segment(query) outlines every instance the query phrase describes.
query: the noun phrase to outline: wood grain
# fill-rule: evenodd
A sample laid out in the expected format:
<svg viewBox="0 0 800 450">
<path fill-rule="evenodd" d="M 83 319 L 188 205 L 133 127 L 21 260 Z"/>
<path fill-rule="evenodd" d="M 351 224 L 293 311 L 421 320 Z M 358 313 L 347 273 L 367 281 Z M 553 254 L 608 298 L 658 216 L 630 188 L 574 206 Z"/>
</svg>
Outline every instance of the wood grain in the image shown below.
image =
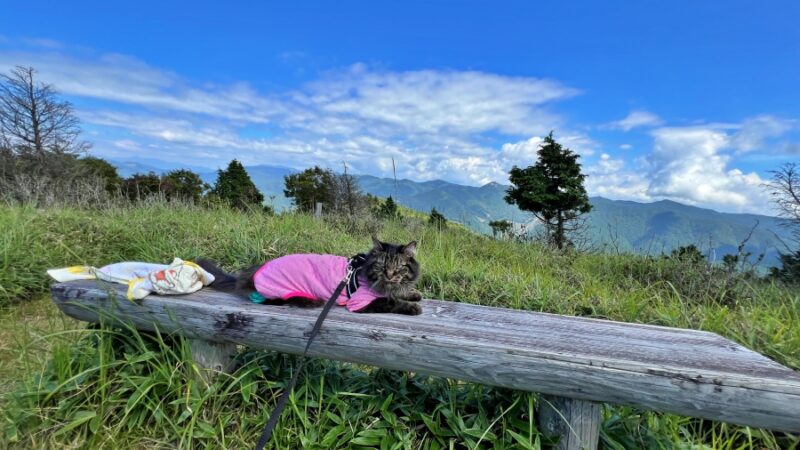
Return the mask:
<svg viewBox="0 0 800 450">
<path fill-rule="evenodd" d="M 601 415 L 601 407 L 599 403 L 566 398 L 557 396 L 543 395 L 540 399 L 537 415 L 537 422 L 540 430 L 547 436 L 558 439 L 554 449 L 559 450 L 596 450 L 599 442 Z"/>
<path fill-rule="evenodd" d="M 800 374 L 714 333 L 485 307 L 445 301 L 423 300 L 423 315 L 355 314 L 338 307 L 331 311 L 309 353 L 313 356 L 415 372 L 584 400 L 632 405 L 648 409 L 790 432 L 800 432 Z M 125 300 L 124 287 L 91 281 L 55 284 L 52 288 L 54 300 L 64 313 L 81 320 L 96 322 L 102 317 L 111 317 L 133 323 L 137 328 L 180 333 L 192 338 L 236 344 L 300 354 L 319 310 L 253 304 L 233 296 L 206 289 L 187 296 L 149 296 L 138 304 Z"/>
</svg>

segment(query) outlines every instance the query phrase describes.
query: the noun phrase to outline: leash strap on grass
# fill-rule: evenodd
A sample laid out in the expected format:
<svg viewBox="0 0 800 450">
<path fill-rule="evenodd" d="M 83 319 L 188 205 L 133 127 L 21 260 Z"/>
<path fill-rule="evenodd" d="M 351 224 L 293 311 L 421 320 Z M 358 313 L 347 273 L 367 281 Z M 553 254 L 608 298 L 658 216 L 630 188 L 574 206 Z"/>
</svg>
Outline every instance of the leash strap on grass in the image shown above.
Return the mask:
<svg viewBox="0 0 800 450">
<path fill-rule="evenodd" d="M 323 321 L 352 276 L 353 271 L 350 267 L 346 276 L 339 284 L 321 311 L 311 331 L 305 348 L 300 358 L 300 362 L 291 379 L 281 396 L 268 421 L 255 448 L 257 450 L 262 450 L 269 440 L 281 414 L 305 364 L 307 353 L 314 339 L 320 330 Z"/>
</svg>

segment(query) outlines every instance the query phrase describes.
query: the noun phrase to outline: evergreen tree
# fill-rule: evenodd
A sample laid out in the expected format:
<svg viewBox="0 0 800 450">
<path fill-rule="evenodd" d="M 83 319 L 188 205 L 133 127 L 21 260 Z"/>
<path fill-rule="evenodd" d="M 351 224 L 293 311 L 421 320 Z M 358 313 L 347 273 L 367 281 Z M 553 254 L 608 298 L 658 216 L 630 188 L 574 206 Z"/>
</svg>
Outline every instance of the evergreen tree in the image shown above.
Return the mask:
<svg viewBox="0 0 800 450">
<path fill-rule="evenodd" d="M 336 207 L 333 200 L 336 183 L 335 176 L 332 171 L 315 166 L 299 173 L 290 175 L 284 177 L 285 185 L 284 194 L 287 198 L 291 198 L 299 211 L 306 212 L 313 212 L 318 201 L 324 204 L 333 211 Z"/>
<path fill-rule="evenodd" d="M 204 191 L 210 188 L 200 177 L 197 173 L 184 169 L 177 169 L 169 172 L 162 177 L 161 191 L 165 193 L 168 198 L 177 198 L 188 199 L 198 203 Z"/>
<path fill-rule="evenodd" d="M 446 218 L 433 207 L 429 216 L 428 223 L 440 229 L 446 228 L 447 224 Z"/>
<path fill-rule="evenodd" d="M 219 170 L 217 180 L 211 192 L 221 200 L 232 207 L 243 210 L 247 210 L 256 206 L 261 208 L 264 200 L 264 196 L 257 188 L 249 176 L 242 164 L 234 158 L 229 164 L 226 170 Z"/>
<path fill-rule="evenodd" d="M 770 276 L 790 284 L 800 284 L 800 250 L 790 253 L 780 253 L 779 258 L 781 262 L 781 266 L 771 268 Z"/>
<path fill-rule="evenodd" d="M 384 203 L 380 205 L 380 206 L 376 212 L 378 216 L 387 219 L 395 219 L 400 218 L 400 213 L 396 203 L 390 195 Z"/>
<path fill-rule="evenodd" d="M 584 186 L 585 175 L 581 173 L 581 166 L 577 161 L 579 156 L 556 142 L 551 131 L 538 151 L 538 159 L 535 165 L 524 168 L 513 167 L 510 172 L 510 181 L 512 185 L 507 191 L 505 199 L 509 204 L 516 204 L 520 209 L 531 212 L 545 227 L 549 243 L 561 250 L 571 244 L 568 234 L 577 230 L 580 224 L 579 219 L 581 215 L 589 212 L 591 208 Z"/>
</svg>

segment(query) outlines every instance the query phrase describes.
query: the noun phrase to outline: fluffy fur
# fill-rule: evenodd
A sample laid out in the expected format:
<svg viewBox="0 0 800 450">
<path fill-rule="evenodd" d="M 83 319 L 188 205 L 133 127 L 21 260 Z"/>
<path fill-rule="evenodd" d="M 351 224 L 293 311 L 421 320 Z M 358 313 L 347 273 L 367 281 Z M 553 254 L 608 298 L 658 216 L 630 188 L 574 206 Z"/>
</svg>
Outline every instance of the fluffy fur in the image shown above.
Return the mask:
<svg viewBox="0 0 800 450">
<path fill-rule="evenodd" d="M 405 245 L 400 245 L 382 242 L 377 237 L 373 237 L 373 247 L 368 253 L 364 263 L 363 272 L 371 288 L 384 296 L 375 300 L 367 307 L 357 312 L 362 313 L 394 313 L 410 315 L 420 314 L 422 310 L 418 302 L 423 296 L 414 288 L 420 275 L 420 265 L 415 259 L 417 243 L 413 241 Z M 253 278 L 260 265 L 251 266 L 234 276 L 225 272 L 213 261 L 200 257 L 195 262 L 216 277 L 216 281 L 209 287 L 248 298 L 256 290 Z M 321 306 L 327 299 L 310 300 L 305 298 L 292 298 L 287 300 L 267 300 L 264 304 L 287 304 L 302 307 Z"/>
</svg>

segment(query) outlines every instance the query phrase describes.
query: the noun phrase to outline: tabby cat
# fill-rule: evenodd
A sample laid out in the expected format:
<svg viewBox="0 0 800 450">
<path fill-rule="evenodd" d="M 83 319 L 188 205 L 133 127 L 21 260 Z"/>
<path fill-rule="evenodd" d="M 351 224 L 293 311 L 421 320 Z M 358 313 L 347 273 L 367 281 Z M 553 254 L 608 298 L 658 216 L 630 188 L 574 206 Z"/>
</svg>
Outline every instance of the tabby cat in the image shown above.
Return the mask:
<svg viewBox="0 0 800 450">
<path fill-rule="evenodd" d="M 420 265 L 415 259 L 417 243 L 413 241 L 405 245 L 386 243 L 373 236 L 373 247 L 365 254 L 360 254 L 350 259 L 331 255 L 317 255 L 305 254 L 287 255 L 260 265 L 250 267 L 233 276 L 222 271 L 214 262 L 207 259 L 198 259 L 196 263 L 215 276 L 216 280 L 211 284 L 212 288 L 233 293 L 260 303 L 275 305 L 286 304 L 302 307 L 320 307 L 330 296 L 349 268 L 354 268 L 354 279 L 340 296 L 338 302 L 353 312 L 364 313 L 392 313 L 416 315 L 422 312 L 419 302 L 423 295 L 414 287 L 420 275 Z"/>
</svg>

